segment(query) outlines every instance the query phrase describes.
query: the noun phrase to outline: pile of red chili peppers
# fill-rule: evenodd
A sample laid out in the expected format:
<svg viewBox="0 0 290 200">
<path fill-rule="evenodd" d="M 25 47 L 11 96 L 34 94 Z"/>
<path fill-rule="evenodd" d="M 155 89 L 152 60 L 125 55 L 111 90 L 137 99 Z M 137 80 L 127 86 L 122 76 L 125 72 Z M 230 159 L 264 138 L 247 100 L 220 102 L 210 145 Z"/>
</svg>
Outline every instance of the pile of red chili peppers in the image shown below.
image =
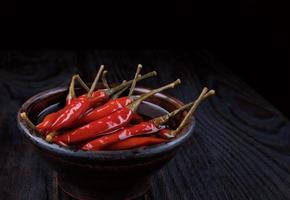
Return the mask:
<svg viewBox="0 0 290 200">
<path fill-rule="evenodd" d="M 201 93 L 196 100 L 181 107 L 165 115 L 152 119 L 148 119 L 137 112 L 140 104 L 145 100 L 151 96 L 166 89 L 172 88 L 181 83 L 179 79 L 162 87 L 153 90 L 140 96 L 134 96 L 133 93 L 136 83 L 141 80 L 158 75 L 155 71 L 142 75 L 140 73 L 142 66 L 138 65 L 134 78 L 129 81 L 125 81 L 111 89 L 106 79 L 107 71 L 103 71 L 104 67 L 102 64 L 90 88 L 86 85 L 78 75 L 74 75 L 71 80 L 65 106 L 57 111 L 46 115 L 42 121 L 35 126 L 29 119 L 26 113 L 21 113 L 21 116 L 28 126 L 48 141 L 68 148 L 77 148 L 85 151 L 94 150 L 121 150 L 144 147 L 168 142 L 176 137 L 185 127 L 191 120 L 192 115 L 200 103 L 208 97 L 214 94 L 214 90 L 203 89 Z M 173 117 L 186 110 L 189 110 L 179 125 L 176 129 L 171 129 L 166 123 Z M 79 96 L 75 96 L 75 81 L 78 81 L 83 88 L 88 92 Z M 101 77 L 105 89 L 101 89 L 95 90 L 96 85 Z M 129 89 L 128 96 L 120 96 L 128 89 Z"/>
</svg>

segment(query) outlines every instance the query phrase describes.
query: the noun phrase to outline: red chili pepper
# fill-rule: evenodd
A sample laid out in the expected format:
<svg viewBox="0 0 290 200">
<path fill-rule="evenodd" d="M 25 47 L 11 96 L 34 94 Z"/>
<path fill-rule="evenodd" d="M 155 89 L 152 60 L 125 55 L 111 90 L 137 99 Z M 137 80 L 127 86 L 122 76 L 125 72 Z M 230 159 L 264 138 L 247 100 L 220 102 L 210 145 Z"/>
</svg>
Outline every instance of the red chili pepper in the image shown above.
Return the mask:
<svg viewBox="0 0 290 200">
<path fill-rule="evenodd" d="M 57 136 L 52 140 L 55 141 L 60 140 L 67 144 L 74 143 L 94 138 L 100 134 L 106 132 L 113 130 L 116 130 L 127 125 L 131 121 L 133 113 L 135 113 L 138 107 L 142 102 L 142 101 L 151 96 L 166 89 L 175 87 L 175 85 L 180 84 L 180 79 L 172 83 L 162 87 L 158 89 L 153 90 L 147 94 L 143 95 L 132 103 L 125 107 L 118 110 L 110 115 L 94 121 L 88 124 L 69 132 L 66 132 L 62 135 Z"/>
<path fill-rule="evenodd" d="M 109 98 L 109 96 L 107 95 L 105 90 L 96 90 L 98 91 L 94 91 L 92 94 L 90 101 L 90 108 L 95 107 L 102 103 L 107 101 Z M 83 95 L 79 96 L 81 97 L 86 97 L 87 95 L 85 94 Z"/>
<path fill-rule="evenodd" d="M 100 134 L 116 130 L 124 126 L 126 126 L 131 119 L 132 115 L 132 110 L 128 109 L 129 108 L 124 108 L 124 109 L 116 111 L 111 115 L 92 122 L 86 125 L 76 129 L 72 131 L 65 132 L 64 134 L 57 136 L 54 137 L 52 141 L 54 142 L 57 141 L 61 141 L 68 144 L 75 143 L 76 143 L 90 139 L 94 138 Z"/>
<path fill-rule="evenodd" d="M 76 98 L 75 95 L 74 87 L 75 79 L 79 78 L 79 82 L 82 82 L 81 85 L 83 85 L 87 90 L 87 87 L 82 81 L 79 76 L 74 75 L 72 79 L 69 89 L 69 92 L 66 99 L 66 103 L 65 107 L 58 111 L 47 115 L 41 123 L 37 125 L 36 129 L 40 132 L 46 134 L 51 131 L 66 127 L 68 125 L 70 125 L 71 121 L 74 120 L 75 114 L 77 114 L 84 111 L 87 107 L 87 98 L 82 97 Z M 102 71 L 103 67 L 101 67 L 99 71 L 99 74 L 101 70 Z M 81 104 L 84 103 L 83 107 Z M 70 109 L 72 109 L 71 113 Z M 74 116 L 71 115 L 74 114 Z"/>
<path fill-rule="evenodd" d="M 184 106 L 170 113 L 146 122 L 143 122 L 139 124 L 129 127 L 123 129 L 111 135 L 104 136 L 91 141 L 83 146 L 82 149 L 87 151 L 88 150 L 99 150 L 104 148 L 110 145 L 120 141 L 125 140 L 133 136 L 146 134 L 155 133 L 164 128 L 162 125 L 166 123 L 169 119 L 170 118 L 174 116 L 180 112 L 186 109 L 192 105 L 192 103 Z"/>
<path fill-rule="evenodd" d="M 106 147 L 111 145 L 120 141 L 122 141 L 134 136 L 155 133 L 160 130 L 164 128 L 162 125 L 166 123 L 169 119 L 182 111 L 190 107 L 192 107 L 191 108 L 184 120 L 182 121 L 180 126 L 179 127 L 176 131 L 180 131 L 186 124 L 189 120 L 189 118 L 196 109 L 197 107 L 204 98 L 203 97 L 207 91 L 209 89 L 205 88 L 200 95 L 196 101 L 188 104 L 172 112 L 162 116 L 149 121 L 138 124 L 131 127 L 126 128 L 111 135 L 104 136 L 91 141 L 83 146 L 82 150 L 88 151 L 86 150 L 98 150 L 106 148 Z"/>
<path fill-rule="evenodd" d="M 82 150 L 98 150 L 102 149 L 107 146 L 115 143 L 119 141 L 122 141 L 127 139 L 136 135 L 154 133 L 160 130 L 160 128 L 156 127 L 154 123 L 151 121 L 147 121 L 149 122 L 143 122 L 134 126 L 127 128 L 126 128 L 111 135 L 104 136 L 100 138 L 94 140 L 86 144 L 82 147 Z"/>
<path fill-rule="evenodd" d="M 77 98 L 70 98 L 68 95 L 67 101 L 68 99 L 70 103 L 63 108 L 50 127 L 46 128 L 49 132 L 56 131 L 63 128 L 67 128 L 71 126 L 76 120 L 90 108 L 90 106 L 92 94 L 100 77 L 104 67 L 102 64 L 91 87 L 87 95 L 83 95 Z M 70 90 L 70 92 L 73 92 L 73 97 L 75 97 L 74 90 L 74 85 L 71 85 Z"/>
<path fill-rule="evenodd" d="M 65 108 L 63 111 L 57 118 L 48 130 L 51 131 L 56 131 L 65 128 L 69 128 L 74 122 L 78 120 L 80 116 L 88 110 L 90 106 L 90 101 L 88 98 L 84 97 L 80 97 L 76 99 L 73 99 L 71 103 L 67 106 Z"/>
<path fill-rule="evenodd" d="M 105 104 L 99 107 L 98 107 L 90 112 L 86 113 L 84 116 L 79 119 L 76 126 L 78 126 L 77 127 L 102 118 L 109 115 L 114 112 L 132 103 L 132 99 L 128 97 L 122 97 L 117 99 L 111 100 Z"/>
<path fill-rule="evenodd" d="M 51 127 L 52 124 L 59 115 L 59 112 L 56 112 L 52 113 L 46 116 L 41 123 L 40 123 L 36 126 L 36 130 L 40 133 L 42 134 L 46 134 L 48 132 L 48 128 Z"/>
<path fill-rule="evenodd" d="M 167 140 L 162 138 L 150 137 L 134 137 L 118 142 L 112 145 L 105 149 L 108 150 L 123 150 L 137 148 L 149 146 L 158 144 L 163 143 L 169 141 Z"/>
<path fill-rule="evenodd" d="M 117 98 L 116 97 L 105 104 L 85 114 L 79 119 L 76 125 L 76 127 L 87 124 L 88 123 L 102 118 L 109 115 L 114 112 L 128 105 L 133 102 L 134 98 L 131 96 L 135 87 L 137 80 L 139 74 L 142 67 L 142 65 L 138 65 L 137 70 L 134 77 L 129 93 L 130 94 L 126 97 Z M 104 84 L 108 86 L 107 82 L 105 81 L 105 77 L 104 77 L 106 73 L 103 73 L 103 82 L 105 82 Z"/>
<path fill-rule="evenodd" d="M 48 130 L 59 116 L 63 113 L 65 109 L 61 109 L 61 110 L 51 113 L 45 116 L 41 123 L 40 123 L 36 126 L 36 130 L 40 133 L 45 134 L 49 131 Z M 69 92 L 66 98 L 66 106 L 71 104 L 72 101 L 75 97 L 75 80 L 79 80 L 78 81 L 81 85 L 83 87 L 88 91 L 89 91 L 89 89 L 79 76 L 80 75 L 74 75 L 71 80 L 71 82 L 69 88 Z"/>
<path fill-rule="evenodd" d="M 68 95 L 67 99 L 68 105 L 67 105 L 56 114 L 51 114 L 53 115 L 48 118 L 49 123 L 44 124 L 46 132 L 56 131 L 63 128 L 67 128 L 86 112 L 91 106 L 104 100 L 108 97 L 106 94 L 105 90 L 102 90 L 93 92 L 94 89 L 103 69 L 103 66 L 101 66 L 97 75 L 88 93 L 88 95 L 83 95 L 77 98 L 72 98 L 75 97 L 74 91 L 74 82 L 72 82 L 73 84 L 71 84 L 70 89 L 70 94 L 72 95 Z M 108 90 L 110 92 L 114 91 L 115 88 Z"/>
<path fill-rule="evenodd" d="M 89 107 L 92 107 L 109 98 L 109 96 L 129 85 L 133 82 L 133 80 L 125 82 L 119 85 L 114 88 L 101 90 L 96 91 L 92 91 L 90 100 L 89 105 L 90 103 Z M 55 130 L 51 128 L 51 127 L 60 115 L 65 112 L 69 108 L 64 107 L 63 109 L 59 110 L 56 114 L 52 113 L 46 116 L 46 118 L 42 121 L 46 123 L 41 122 L 37 128 L 39 132 L 44 132 L 46 133 L 51 131 L 55 131 Z M 155 71 L 148 73 L 143 76 L 137 78 L 137 81 L 139 81 L 156 75 L 157 74 Z M 87 98 L 87 95 L 83 95 L 77 98 L 80 98 L 83 102 L 82 98 Z M 65 128 L 60 125 L 53 125 L 60 128 Z M 95 84 L 93 84 L 91 88 L 94 88 Z M 70 123 L 74 123 L 73 121 Z M 96 81 L 93 82 L 96 83 Z M 69 119 L 70 118 L 66 119 L 69 120 Z"/>
</svg>

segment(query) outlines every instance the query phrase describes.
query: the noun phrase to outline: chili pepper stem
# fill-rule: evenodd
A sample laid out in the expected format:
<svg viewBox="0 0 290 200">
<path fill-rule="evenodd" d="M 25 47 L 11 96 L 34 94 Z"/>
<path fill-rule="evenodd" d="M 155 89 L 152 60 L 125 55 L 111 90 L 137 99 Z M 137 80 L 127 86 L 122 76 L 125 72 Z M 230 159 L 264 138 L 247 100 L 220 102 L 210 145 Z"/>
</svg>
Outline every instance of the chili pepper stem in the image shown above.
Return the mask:
<svg viewBox="0 0 290 200">
<path fill-rule="evenodd" d="M 203 91 L 198 98 L 194 103 L 191 108 L 182 121 L 179 126 L 175 130 L 171 130 L 167 135 L 169 137 L 174 137 L 188 124 L 191 119 L 192 114 L 193 114 L 201 102 L 210 96 L 214 95 L 215 93 L 215 91 L 213 90 L 211 90 L 205 94 L 203 93 L 204 91 L 203 89 Z"/>
<path fill-rule="evenodd" d="M 21 119 L 25 121 L 28 127 L 32 129 L 33 130 L 35 130 L 35 126 L 28 117 L 26 113 L 27 112 L 24 112 L 20 113 L 20 115 Z"/>
<path fill-rule="evenodd" d="M 132 84 L 128 95 L 130 97 L 132 94 L 135 88 L 138 76 L 142 68 L 142 66 L 143 65 L 139 64 L 136 71 Z"/>
<path fill-rule="evenodd" d="M 91 97 L 93 92 L 95 89 L 97 82 L 98 82 L 104 68 L 104 65 L 101 65 L 97 74 L 93 82 L 89 91 L 87 95 L 89 96 L 87 97 Z"/>
<path fill-rule="evenodd" d="M 102 76 L 102 82 L 106 89 L 110 89 L 109 85 L 107 81 L 106 76 L 108 72 L 109 71 L 104 70 L 106 71 L 103 71 Z"/>
<path fill-rule="evenodd" d="M 129 103 L 128 108 L 135 112 L 140 104 L 141 104 L 142 101 L 155 94 L 162 91 L 170 88 L 174 88 L 177 85 L 181 83 L 180 79 L 178 79 L 172 83 L 166 85 L 160 88 L 156 89 L 153 90 L 141 96 L 136 100 L 130 104 Z"/>
<path fill-rule="evenodd" d="M 164 124 L 172 117 L 173 117 L 179 113 L 191 107 L 194 103 L 195 102 L 191 102 L 167 114 L 156 118 L 152 120 L 156 127 L 157 125 L 157 127 Z"/>
<path fill-rule="evenodd" d="M 77 80 L 82 87 L 83 87 L 88 93 L 90 89 L 89 88 L 86 84 L 77 73 L 76 78 Z"/>
<path fill-rule="evenodd" d="M 58 135 L 59 133 L 55 131 L 50 133 L 46 136 L 45 140 L 48 142 L 51 142 L 54 136 Z"/>
<path fill-rule="evenodd" d="M 133 79 L 129 81 L 128 81 L 117 86 L 113 88 L 109 89 L 105 91 L 108 96 L 110 96 L 115 93 L 126 87 L 131 85 L 133 81 Z M 153 72 L 150 72 L 142 76 L 137 78 L 137 82 L 138 81 L 151 77 L 158 75 L 157 74 L 157 72 L 155 71 L 151 71 Z"/>
<path fill-rule="evenodd" d="M 75 96 L 75 80 L 77 76 L 78 75 L 73 75 L 71 80 L 69 88 L 69 92 L 66 98 L 68 100 L 75 98 L 76 94 Z"/>
<path fill-rule="evenodd" d="M 66 98 L 68 100 L 72 99 L 76 97 L 75 90 L 75 81 L 77 80 L 80 84 L 85 90 L 89 91 L 89 88 L 88 87 L 80 77 L 79 74 L 75 74 L 77 75 L 73 75 L 71 80 L 69 88 L 69 92 Z"/>
<path fill-rule="evenodd" d="M 125 91 L 130 87 L 128 86 L 124 88 L 118 92 L 113 95 L 111 99 L 116 99 Z M 123 83 L 127 81 L 125 80 L 124 80 Z"/>
<path fill-rule="evenodd" d="M 197 101 L 196 99 L 195 101 L 194 101 L 183 106 L 167 114 L 154 119 L 153 120 L 155 125 L 158 126 L 165 124 L 171 117 L 173 117 L 182 111 L 183 111 L 191 107 L 198 102 Z M 210 90 L 209 92 L 202 96 L 201 100 L 203 100 L 212 95 L 215 93 L 214 90 Z M 205 90 L 207 90 L 206 88 Z"/>
</svg>

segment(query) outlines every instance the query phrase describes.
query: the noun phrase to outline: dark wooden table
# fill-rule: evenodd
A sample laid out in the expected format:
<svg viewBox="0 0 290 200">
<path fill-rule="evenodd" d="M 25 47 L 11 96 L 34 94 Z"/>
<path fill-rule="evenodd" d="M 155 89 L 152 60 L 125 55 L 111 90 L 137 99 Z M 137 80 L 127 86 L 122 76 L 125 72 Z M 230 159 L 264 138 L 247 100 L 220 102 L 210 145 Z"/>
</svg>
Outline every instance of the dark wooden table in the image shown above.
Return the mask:
<svg viewBox="0 0 290 200">
<path fill-rule="evenodd" d="M 167 92 L 187 103 L 195 98 L 203 86 L 216 89 L 217 95 L 201 105 L 196 114 L 197 126 L 194 133 L 190 139 L 179 151 L 177 156 L 153 177 L 151 190 L 141 199 L 168 200 L 182 199 L 191 200 L 224 200 L 253 199 L 268 200 L 290 199 L 290 125 L 289 120 L 246 84 L 224 67 L 205 51 L 186 52 L 178 51 L 92 51 L 88 52 L 0 52 L 0 103 L 1 107 L 0 118 L 0 199 L 11 200 L 65 200 L 70 198 L 62 193 L 57 185 L 56 174 L 48 168 L 21 136 L 16 125 L 16 113 L 19 107 L 27 98 L 43 90 L 67 84 L 72 73 L 80 73 L 88 82 L 92 79 L 100 64 L 105 64 L 109 70 L 109 79 L 114 82 L 132 77 L 137 63 L 143 63 L 143 73 L 154 69 L 159 72 L 158 79 L 152 79 L 141 83 L 149 87 L 156 87 L 178 78 L 182 78 L 182 85 L 175 89 Z"/>
</svg>

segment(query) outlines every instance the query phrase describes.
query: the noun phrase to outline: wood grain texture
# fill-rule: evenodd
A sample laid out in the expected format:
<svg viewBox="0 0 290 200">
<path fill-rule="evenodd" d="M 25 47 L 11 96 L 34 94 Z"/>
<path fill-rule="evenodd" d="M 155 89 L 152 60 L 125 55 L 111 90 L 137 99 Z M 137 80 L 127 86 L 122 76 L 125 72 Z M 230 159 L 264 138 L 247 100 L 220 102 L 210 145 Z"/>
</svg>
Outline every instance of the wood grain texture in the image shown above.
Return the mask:
<svg viewBox="0 0 290 200">
<path fill-rule="evenodd" d="M 198 95 L 204 85 L 217 90 L 217 95 L 201 105 L 196 114 L 197 126 L 193 136 L 179 151 L 176 157 L 152 179 L 152 186 L 150 190 L 141 200 L 165 199 L 172 200 L 178 199 L 191 200 L 243 200 L 248 199 L 271 200 L 290 199 L 290 121 L 252 89 L 218 62 L 206 51 L 187 52 L 177 51 L 146 51 L 95 51 L 73 52 L 0 52 L 0 87 L 1 91 L 0 134 L 0 199 L 15 200 L 67 200 L 72 199 L 61 192 L 57 185 L 56 174 L 47 167 L 20 135 L 16 125 L 16 113 L 20 105 L 32 95 L 49 88 L 67 84 L 70 77 L 73 73 L 79 73 L 88 81 L 92 80 L 97 69 L 100 64 L 105 64 L 109 70 L 108 79 L 113 82 L 129 79 L 134 75 L 135 68 L 139 62 L 143 64 L 143 73 L 155 70 L 159 73 L 159 77 L 144 81 L 141 84 L 150 87 L 157 87 L 181 77 L 182 85 L 166 92 L 188 103 Z"/>
</svg>

